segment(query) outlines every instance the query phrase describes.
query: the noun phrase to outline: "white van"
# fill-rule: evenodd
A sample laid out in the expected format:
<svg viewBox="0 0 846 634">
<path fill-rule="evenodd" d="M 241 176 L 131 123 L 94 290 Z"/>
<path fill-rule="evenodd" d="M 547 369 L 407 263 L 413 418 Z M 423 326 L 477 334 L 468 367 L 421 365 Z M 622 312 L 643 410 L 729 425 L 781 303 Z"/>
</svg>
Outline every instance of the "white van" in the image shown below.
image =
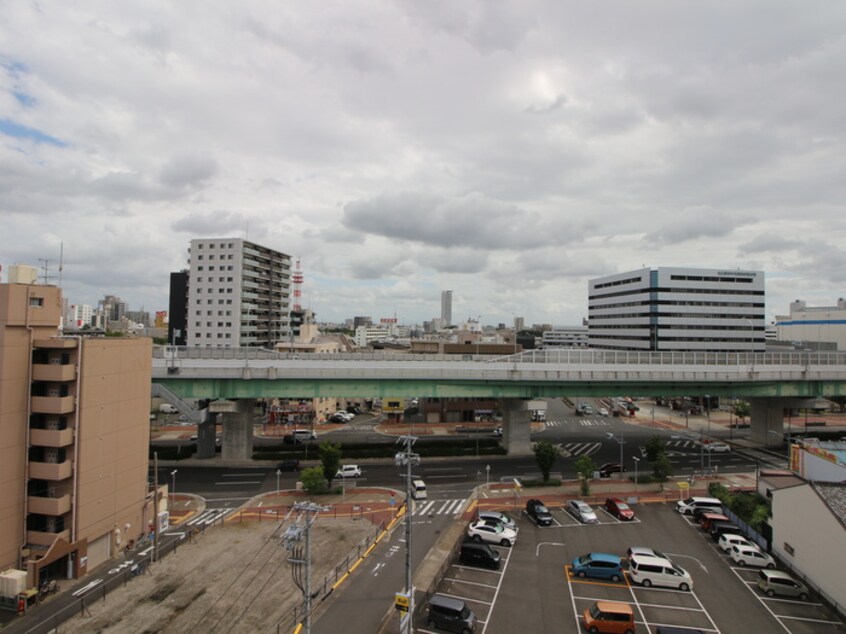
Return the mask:
<svg viewBox="0 0 846 634">
<path fill-rule="evenodd" d="M 294 437 L 302 441 L 309 440 L 315 440 L 317 437 L 316 433 L 312 430 L 304 429 L 296 429 L 291 433 Z"/>
<path fill-rule="evenodd" d="M 412 485 L 411 490 L 412 498 L 416 500 L 423 500 L 427 499 L 427 492 L 425 483 L 421 480 L 417 479 L 412 481 Z"/>
<path fill-rule="evenodd" d="M 632 555 L 629 560 L 629 575 L 632 580 L 646 587 L 655 586 L 661 586 L 675 588 L 685 591 L 693 590 L 693 580 L 688 572 L 664 558 Z"/>
<path fill-rule="evenodd" d="M 677 510 L 683 514 L 692 515 L 696 509 L 701 508 L 714 509 L 715 512 L 722 512 L 722 503 L 718 498 L 702 497 L 689 497 L 688 499 L 677 501 Z"/>
<path fill-rule="evenodd" d="M 169 414 L 174 414 L 178 412 L 177 408 L 173 405 L 169 403 L 162 403 L 159 407 L 159 412 Z"/>
</svg>

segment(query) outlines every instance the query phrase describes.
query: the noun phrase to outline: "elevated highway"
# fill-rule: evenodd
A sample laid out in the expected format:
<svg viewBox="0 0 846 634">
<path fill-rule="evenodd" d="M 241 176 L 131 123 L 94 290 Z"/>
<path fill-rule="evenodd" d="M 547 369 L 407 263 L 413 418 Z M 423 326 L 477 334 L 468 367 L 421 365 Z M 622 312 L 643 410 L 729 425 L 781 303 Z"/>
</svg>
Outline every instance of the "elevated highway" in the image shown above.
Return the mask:
<svg viewBox="0 0 846 634">
<path fill-rule="evenodd" d="M 158 347 L 154 349 L 153 382 L 182 399 L 221 399 L 245 401 L 258 398 L 375 397 L 473 397 L 502 399 L 505 403 L 506 444 L 528 447 L 528 427 L 522 424 L 526 407 L 521 399 L 570 396 L 713 396 L 745 398 L 752 403 L 752 439 L 762 444 L 780 443 L 784 407 L 803 407 L 809 398 L 846 396 L 846 353 L 828 352 L 804 353 L 632 352 L 593 350 L 553 350 L 531 351 L 502 357 L 376 353 L 320 354 L 291 354 L 252 349 L 231 349 Z"/>
</svg>

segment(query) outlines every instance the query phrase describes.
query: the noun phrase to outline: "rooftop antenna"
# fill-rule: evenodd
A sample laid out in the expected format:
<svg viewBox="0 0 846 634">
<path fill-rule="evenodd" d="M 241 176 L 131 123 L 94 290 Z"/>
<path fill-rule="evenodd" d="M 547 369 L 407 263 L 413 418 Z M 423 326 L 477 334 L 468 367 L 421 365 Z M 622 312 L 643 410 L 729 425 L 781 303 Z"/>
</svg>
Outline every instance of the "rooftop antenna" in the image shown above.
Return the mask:
<svg viewBox="0 0 846 634">
<path fill-rule="evenodd" d="M 42 264 L 43 275 L 42 276 L 43 284 L 48 285 L 53 276 L 49 275 L 49 267 L 51 260 L 43 258 L 37 258 Z"/>
<path fill-rule="evenodd" d="M 62 286 L 62 282 L 63 276 L 62 278 L 63 268 L 63 240 L 60 243 L 60 250 L 59 267 L 58 272 L 59 270 L 59 283 L 58 285 L 61 290 Z"/>
</svg>

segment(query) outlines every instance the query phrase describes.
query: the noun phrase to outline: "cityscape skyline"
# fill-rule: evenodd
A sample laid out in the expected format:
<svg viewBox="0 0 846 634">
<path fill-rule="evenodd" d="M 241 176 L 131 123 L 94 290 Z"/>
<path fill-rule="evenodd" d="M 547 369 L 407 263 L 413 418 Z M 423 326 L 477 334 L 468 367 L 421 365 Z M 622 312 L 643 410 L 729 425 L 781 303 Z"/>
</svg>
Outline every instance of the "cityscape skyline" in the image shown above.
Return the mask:
<svg viewBox="0 0 846 634">
<path fill-rule="evenodd" d="M 56 5 L 43 12 L 37 5 L 11 4 L 0 27 L 0 194 L 0 261 L 5 266 L 49 261 L 57 279 L 61 250 L 63 287 L 74 303 L 93 304 L 108 292 L 152 311 L 166 309 L 169 273 L 185 268 L 190 238 L 243 238 L 302 259 L 302 304 L 327 321 L 341 321 L 348 312 L 396 317 L 416 324 L 437 316 L 439 291 L 454 290 L 454 317 L 481 316 L 485 323 L 510 323 L 517 313 L 532 322 L 574 324 L 586 317 L 588 279 L 649 266 L 761 270 L 767 273 L 767 318 L 771 320 L 797 298 L 819 306 L 843 296 L 846 225 L 841 215 L 846 159 L 842 141 L 845 8 L 835 3 L 753 2 L 724 6 L 499 2 L 295 5 L 281 12 L 268 2 L 211 10 L 190 0 L 175 6 Z"/>
</svg>

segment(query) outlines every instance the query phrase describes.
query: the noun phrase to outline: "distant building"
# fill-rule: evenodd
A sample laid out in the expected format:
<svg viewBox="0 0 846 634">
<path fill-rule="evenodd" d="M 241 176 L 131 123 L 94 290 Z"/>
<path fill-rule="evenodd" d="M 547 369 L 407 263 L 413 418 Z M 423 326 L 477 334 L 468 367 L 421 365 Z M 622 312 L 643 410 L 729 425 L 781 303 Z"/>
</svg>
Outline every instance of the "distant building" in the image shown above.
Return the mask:
<svg viewBox="0 0 846 634">
<path fill-rule="evenodd" d="M 789 307 L 790 314 L 786 316 L 777 316 L 775 325 L 777 340 L 781 341 L 800 342 L 805 349 L 811 349 L 842 350 L 846 349 L 846 300 L 839 298 L 836 305 L 824 307 L 808 307 L 804 301 L 798 300 L 791 303 Z"/>
<path fill-rule="evenodd" d="M 74 330 L 80 330 L 86 327 L 92 327 L 96 324 L 95 317 L 95 311 L 92 306 L 83 304 L 71 304 L 68 311 L 69 319 L 65 325 L 65 330 L 73 331 Z"/>
<path fill-rule="evenodd" d="M 376 342 L 380 342 L 384 343 L 388 342 L 409 344 L 409 331 L 408 327 L 399 325 L 394 323 L 369 326 L 359 326 L 355 331 L 355 344 L 359 347 L 366 347 L 371 344 Z"/>
<path fill-rule="evenodd" d="M 361 326 L 371 326 L 373 323 L 372 317 L 368 316 L 355 316 L 352 321 L 351 327 L 354 330 Z"/>
<path fill-rule="evenodd" d="M 631 271 L 589 280 L 588 337 L 591 348 L 652 351 L 720 351 L 729 352 L 764 351 L 765 309 L 764 271 L 719 270 L 669 267 Z"/>
<path fill-rule="evenodd" d="M 28 586 L 36 586 L 40 580 L 77 578 L 122 551 L 125 544 L 156 525 L 156 516 L 147 487 L 152 346 L 150 339 L 130 337 L 60 337 L 61 292 L 56 286 L 0 283 L 0 428 L 3 432 L 0 455 L 0 569 L 12 567 L 27 571 Z"/>
<path fill-rule="evenodd" d="M 186 321 L 188 346 L 224 348 L 237 347 L 256 347 L 272 349 L 276 342 L 290 338 L 291 256 L 239 238 L 218 239 L 192 239 L 190 249 L 189 283 Z"/>
<path fill-rule="evenodd" d="M 542 346 L 544 349 L 553 348 L 588 348 L 588 327 L 584 325 L 578 326 L 567 326 L 555 327 L 542 333 Z"/>
<path fill-rule="evenodd" d="M 182 346 L 187 345 L 187 311 L 189 280 L 189 272 L 186 268 L 177 272 L 171 272 L 170 277 L 168 320 L 168 341 L 171 345 Z"/>
<path fill-rule="evenodd" d="M 518 332 L 524 329 L 524 321 L 525 321 L 523 317 L 514 317 L 514 329 Z"/>
<path fill-rule="evenodd" d="M 449 290 L 441 291 L 441 317 L 442 327 L 448 327 L 452 325 L 452 303 L 453 291 Z"/>
</svg>

